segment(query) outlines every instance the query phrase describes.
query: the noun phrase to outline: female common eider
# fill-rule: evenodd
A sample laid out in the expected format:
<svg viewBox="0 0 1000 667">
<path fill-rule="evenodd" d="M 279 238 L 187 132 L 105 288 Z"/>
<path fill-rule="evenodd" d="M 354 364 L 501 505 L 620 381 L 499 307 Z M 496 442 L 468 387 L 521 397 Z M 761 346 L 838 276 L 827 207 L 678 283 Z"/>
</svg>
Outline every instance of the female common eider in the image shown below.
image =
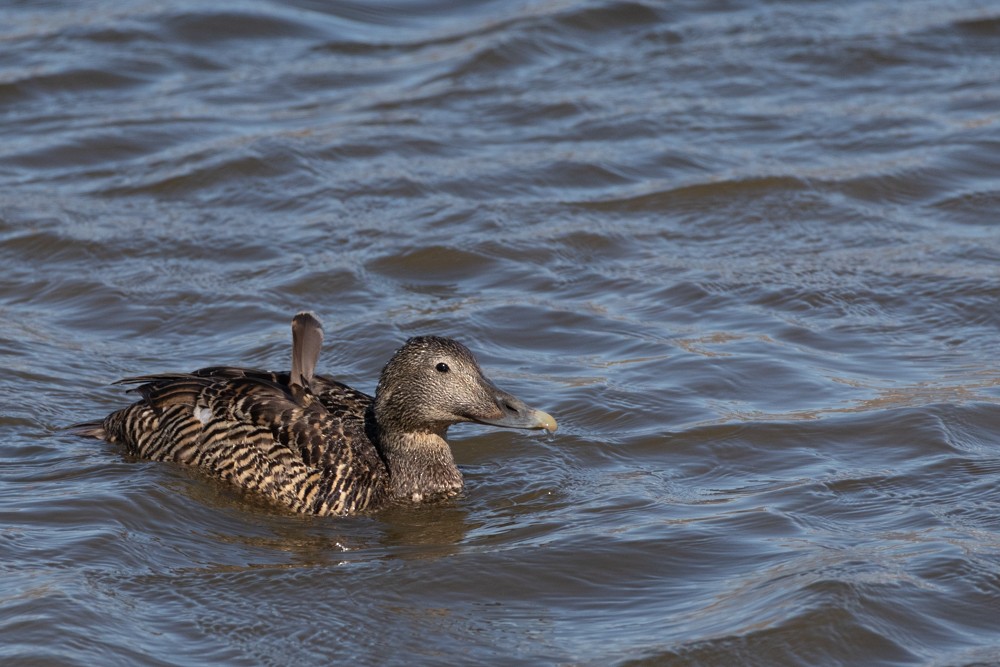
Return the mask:
<svg viewBox="0 0 1000 667">
<path fill-rule="evenodd" d="M 392 501 L 417 502 L 450 497 L 461 492 L 463 481 L 445 437 L 448 426 L 464 421 L 512 428 L 556 430 L 556 420 L 498 388 L 486 378 L 469 349 L 454 340 L 432 336 L 410 338 L 383 368 L 374 397 L 314 373 L 323 337 L 321 324 L 311 313 L 303 312 L 294 317 L 291 373 L 280 373 L 229 367 L 211 367 L 184 374 L 147 375 L 120 381 L 136 385 L 142 399 L 100 421 L 78 425 L 77 433 L 122 445 L 134 456 L 198 467 L 215 477 L 256 492 L 299 513 L 322 515 L 341 515 L 376 509 Z"/>
</svg>

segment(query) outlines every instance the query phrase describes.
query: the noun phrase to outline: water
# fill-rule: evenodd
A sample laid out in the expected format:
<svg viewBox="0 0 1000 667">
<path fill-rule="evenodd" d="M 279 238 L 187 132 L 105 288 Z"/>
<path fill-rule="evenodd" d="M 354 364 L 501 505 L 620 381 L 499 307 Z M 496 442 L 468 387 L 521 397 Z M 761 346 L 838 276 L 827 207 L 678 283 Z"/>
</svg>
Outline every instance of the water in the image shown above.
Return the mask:
<svg viewBox="0 0 1000 667">
<path fill-rule="evenodd" d="M 547 1 L 322 3 L 324 2 L 7 2 L 0 10 L 0 499 L 0 659 L 6 664 L 280 665 L 301 664 L 971 665 L 1000 663 L 1000 230 L 1000 12 L 994 2 L 701 2 Z M 370 392 L 388 355 L 409 335 L 435 332 L 469 344 L 497 383 L 560 420 L 554 437 L 465 426 L 450 435 L 468 490 L 458 501 L 346 519 L 292 517 L 183 469 L 127 459 L 111 445 L 72 437 L 62 427 L 102 416 L 132 399 L 110 383 L 124 376 L 221 364 L 288 368 L 290 317 L 307 306 L 327 323 L 321 370 Z"/>
</svg>

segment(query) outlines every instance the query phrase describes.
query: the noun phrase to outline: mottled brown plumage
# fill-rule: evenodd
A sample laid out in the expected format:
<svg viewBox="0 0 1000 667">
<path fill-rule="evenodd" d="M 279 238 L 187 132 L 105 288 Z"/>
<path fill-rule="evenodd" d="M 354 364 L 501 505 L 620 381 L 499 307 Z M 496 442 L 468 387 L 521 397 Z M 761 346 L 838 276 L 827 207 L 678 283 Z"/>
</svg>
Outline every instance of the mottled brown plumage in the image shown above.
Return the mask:
<svg viewBox="0 0 1000 667">
<path fill-rule="evenodd" d="M 433 336 L 412 338 L 394 354 L 383 370 L 374 398 L 314 372 L 322 339 L 321 325 L 311 313 L 299 313 L 293 321 L 292 373 L 279 373 L 229 367 L 205 368 L 191 373 L 139 376 L 121 382 L 136 385 L 142 399 L 100 421 L 77 426 L 78 433 L 122 445 L 134 456 L 198 467 L 215 477 L 260 494 L 297 512 L 322 515 L 347 514 L 374 509 L 394 500 L 417 502 L 452 496 L 462 489 L 462 479 L 444 437 L 450 424 L 466 421 L 516 428 L 556 429 L 555 420 L 494 386 L 484 375 L 469 350 L 453 340 Z"/>
</svg>

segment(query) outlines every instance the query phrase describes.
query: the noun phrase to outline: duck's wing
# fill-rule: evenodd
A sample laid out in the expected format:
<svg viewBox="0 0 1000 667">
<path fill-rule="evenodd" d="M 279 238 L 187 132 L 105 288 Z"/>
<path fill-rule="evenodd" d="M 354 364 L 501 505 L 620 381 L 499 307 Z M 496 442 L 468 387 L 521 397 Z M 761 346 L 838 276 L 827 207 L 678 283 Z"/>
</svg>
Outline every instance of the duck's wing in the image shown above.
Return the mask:
<svg viewBox="0 0 1000 667">
<path fill-rule="evenodd" d="M 170 383 L 184 379 L 197 378 L 223 379 L 242 378 L 251 378 L 279 385 L 288 385 L 288 374 L 254 369 L 225 366 L 213 366 L 203 368 L 187 373 L 176 373 L 148 374 L 121 379 L 113 384 L 120 385 L 140 385 Z M 133 391 L 141 391 L 142 387 L 136 387 Z"/>
<path fill-rule="evenodd" d="M 330 413 L 343 421 L 357 424 L 360 428 L 364 428 L 365 420 L 370 418 L 369 412 L 374 402 L 373 397 L 335 380 L 318 374 L 313 379 L 313 390 L 317 398 Z"/>
<path fill-rule="evenodd" d="M 196 466 L 216 477 L 257 492 L 301 513 L 338 514 L 362 510 L 375 500 L 385 485 L 386 472 L 375 448 L 357 428 L 331 412 L 310 392 L 287 384 L 287 375 L 249 369 L 215 367 L 184 374 L 151 375 L 128 379 L 144 399 L 108 417 L 103 424 L 107 439 L 124 444 L 130 452 L 142 457 Z"/>
<path fill-rule="evenodd" d="M 338 442 L 354 438 L 357 433 L 367 433 L 367 422 L 371 419 L 370 410 L 374 401 L 373 397 L 350 386 L 323 375 L 313 375 L 310 381 L 312 389 L 304 393 L 313 396 L 326 410 L 333 419 L 341 424 L 334 439 L 328 444 L 335 448 Z M 180 387 L 184 380 L 198 382 L 203 379 L 224 380 L 247 378 L 283 392 L 291 399 L 298 394 L 300 401 L 302 393 L 291 386 L 291 373 L 277 372 L 226 366 L 214 366 L 200 369 L 189 373 L 151 374 L 123 379 L 115 384 L 139 385 L 129 390 L 145 395 L 163 386 Z M 319 463 L 324 458 L 321 454 L 302 452 L 307 462 Z"/>
</svg>

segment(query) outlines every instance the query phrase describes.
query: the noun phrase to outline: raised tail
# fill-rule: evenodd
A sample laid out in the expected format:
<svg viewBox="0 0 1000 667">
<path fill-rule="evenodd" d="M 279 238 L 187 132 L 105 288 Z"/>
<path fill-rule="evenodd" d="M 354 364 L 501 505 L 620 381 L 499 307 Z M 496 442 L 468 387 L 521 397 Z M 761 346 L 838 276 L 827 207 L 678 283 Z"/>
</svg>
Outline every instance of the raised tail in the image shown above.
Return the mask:
<svg viewBox="0 0 1000 667">
<path fill-rule="evenodd" d="M 314 314 L 305 311 L 297 314 L 292 321 L 293 344 L 292 349 L 292 361 L 290 377 L 290 384 L 310 389 L 314 374 L 320 353 L 323 339 L 323 332 L 321 324 Z"/>
</svg>

